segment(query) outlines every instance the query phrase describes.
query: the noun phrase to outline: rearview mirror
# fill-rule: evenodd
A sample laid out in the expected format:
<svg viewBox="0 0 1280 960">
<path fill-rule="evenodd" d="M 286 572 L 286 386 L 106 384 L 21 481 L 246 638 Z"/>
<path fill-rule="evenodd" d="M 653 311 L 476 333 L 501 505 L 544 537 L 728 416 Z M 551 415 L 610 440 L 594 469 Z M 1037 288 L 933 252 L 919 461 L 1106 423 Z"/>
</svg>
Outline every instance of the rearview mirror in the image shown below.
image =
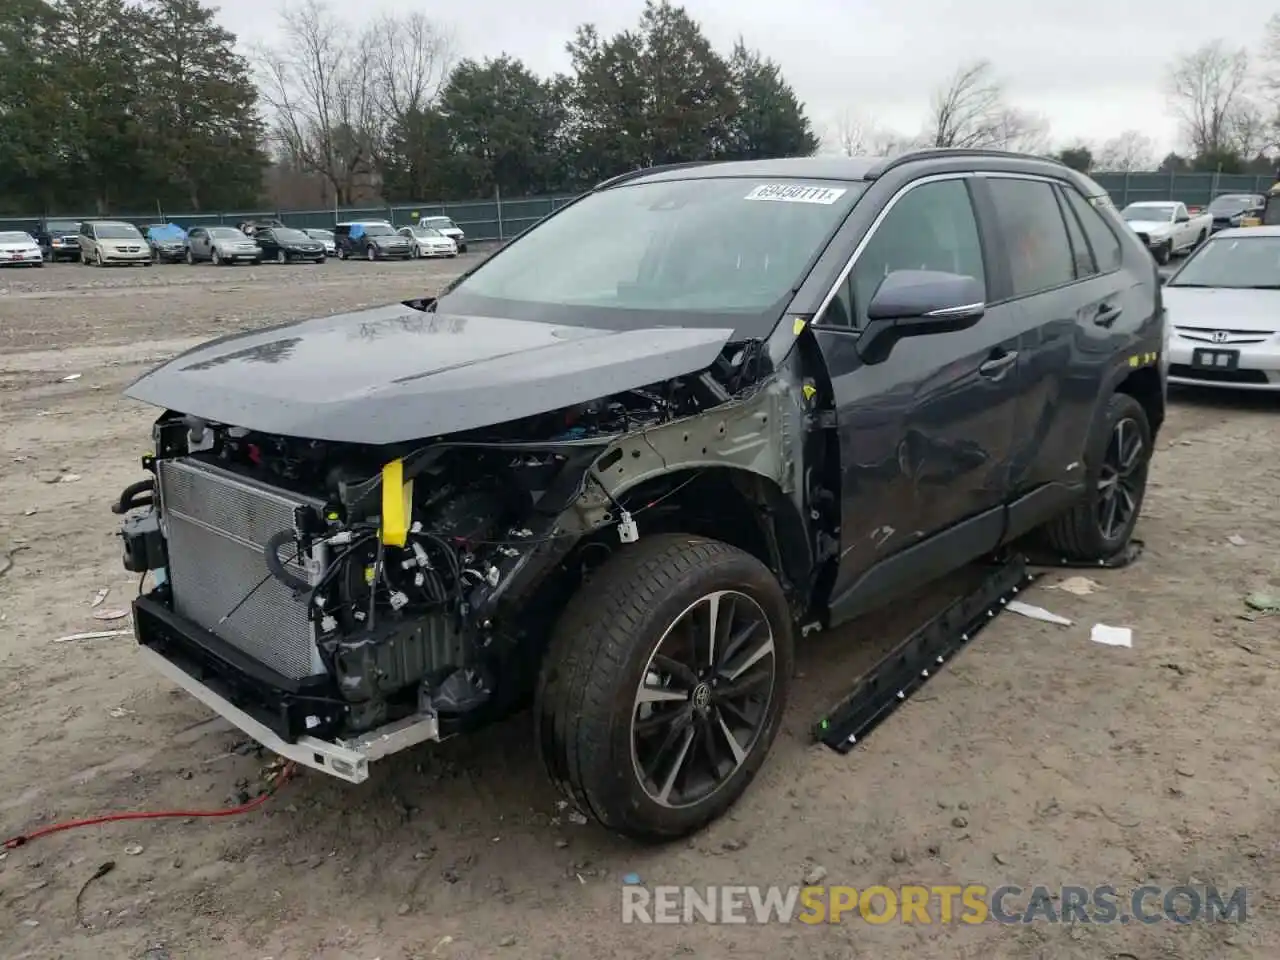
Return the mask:
<svg viewBox="0 0 1280 960">
<path fill-rule="evenodd" d="M 894 344 L 902 338 L 962 330 L 974 325 L 985 314 L 985 292 L 982 284 L 974 277 L 946 272 L 923 270 L 904 270 L 891 273 L 883 280 L 873 295 L 867 309 L 867 324 L 859 341 L 859 354 L 865 364 L 878 363 L 886 359 Z"/>
</svg>

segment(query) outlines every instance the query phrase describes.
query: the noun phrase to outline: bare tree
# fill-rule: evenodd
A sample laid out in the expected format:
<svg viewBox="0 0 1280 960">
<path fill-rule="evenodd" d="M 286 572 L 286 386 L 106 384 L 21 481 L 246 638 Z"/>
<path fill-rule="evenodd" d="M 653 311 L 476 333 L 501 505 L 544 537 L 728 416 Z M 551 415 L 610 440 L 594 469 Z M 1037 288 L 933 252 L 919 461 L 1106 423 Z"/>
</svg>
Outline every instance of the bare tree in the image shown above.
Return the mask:
<svg viewBox="0 0 1280 960">
<path fill-rule="evenodd" d="M 393 125 L 407 117 L 425 110 L 435 103 L 454 63 L 452 37 L 420 12 L 414 11 L 403 17 L 385 15 L 374 23 L 369 31 L 372 70 L 384 123 Z"/>
<path fill-rule="evenodd" d="M 980 60 L 972 64 L 959 68 L 947 84 L 933 95 L 927 134 L 928 142 L 937 147 L 988 147 L 998 140 L 1002 114 L 1005 108 L 1002 86 L 994 76 L 990 61 Z"/>
<path fill-rule="evenodd" d="M 1150 171 L 1156 169 L 1157 163 L 1155 145 L 1150 137 L 1138 130 L 1130 129 L 1104 142 L 1099 150 L 1096 167 L 1099 171 L 1118 172 Z"/>
<path fill-rule="evenodd" d="M 301 4 L 284 6 L 281 13 L 282 42 L 276 47 L 262 47 L 255 51 L 260 75 L 259 88 L 276 139 L 296 167 L 322 175 L 332 189 L 335 203 L 351 203 L 359 176 L 370 172 L 374 145 L 372 141 L 379 123 L 371 93 L 370 49 L 363 36 L 352 36 L 349 27 L 333 17 L 323 0 L 302 0 Z"/>
<path fill-rule="evenodd" d="M 1004 107 L 992 117 L 990 141 L 982 146 L 1040 155 L 1046 154 L 1050 151 L 1049 122 L 1044 116 L 1011 107 Z"/>
<path fill-rule="evenodd" d="M 834 124 L 834 145 L 843 156 L 891 156 L 906 151 L 916 145 L 913 139 L 877 124 L 872 120 L 864 119 L 849 111 L 844 111 Z"/>
<path fill-rule="evenodd" d="M 1256 112 L 1249 95 L 1249 59 L 1247 49 L 1229 49 L 1219 40 L 1215 40 L 1192 52 L 1178 57 L 1169 70 L 1167 88 L 1170 106 L 1181 126 L 1184 137 L 1197 154 L 1206 155 L 1243 151 L 1242 137 L 1253 136 L 1253 119 Z"/>
<path fill-rule="evenodd" d="M 335 204 L 355 203 L 359 194 L 376 195 L 378 167 L 389 131 L 406 116 L 426 109 L 435 102 L 451 64 L 451 39 L 420 12 L 380 18 L 364 31 L 356 31 L 334 16 L 326 0 L 300 0 L 281 9 L 282 41 L 276 46 L 257 49 L 260 93 L 276 140 L 295 168 L 320 175 L 330 187 Z"/>
</svg>

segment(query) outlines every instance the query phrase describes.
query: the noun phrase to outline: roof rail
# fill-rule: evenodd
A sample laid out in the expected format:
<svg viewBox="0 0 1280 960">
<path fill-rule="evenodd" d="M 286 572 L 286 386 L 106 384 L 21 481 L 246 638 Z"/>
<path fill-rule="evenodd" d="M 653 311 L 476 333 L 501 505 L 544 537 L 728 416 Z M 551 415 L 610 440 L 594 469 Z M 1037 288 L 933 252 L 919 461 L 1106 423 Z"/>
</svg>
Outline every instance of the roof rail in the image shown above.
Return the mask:
<svg viewBox="0 0 1280 960">
<path fill-rule="evenodd" d="M 639 168 L 612 177 L 600 182 L 592 188 L 592 192 L 612 187 L 646 175 L 654 173 L 707 166 L 727 162 L 722 160 L 703 160 L 654 165 L 649 167 Z"/>
<path fill-rule="evenodd" d="M 957 157 L 971 157 L 976 158 L 1033 160 L 1065 167 L 1058 159 L 1013 151 L 983 148 L 949 147 L 927 147 L 909 151 L 886 159 L 866 172 L 865 179 L 870 180 L 876 179 L 893 169 L 907 163 L 923 160 Z"/>
</svg>

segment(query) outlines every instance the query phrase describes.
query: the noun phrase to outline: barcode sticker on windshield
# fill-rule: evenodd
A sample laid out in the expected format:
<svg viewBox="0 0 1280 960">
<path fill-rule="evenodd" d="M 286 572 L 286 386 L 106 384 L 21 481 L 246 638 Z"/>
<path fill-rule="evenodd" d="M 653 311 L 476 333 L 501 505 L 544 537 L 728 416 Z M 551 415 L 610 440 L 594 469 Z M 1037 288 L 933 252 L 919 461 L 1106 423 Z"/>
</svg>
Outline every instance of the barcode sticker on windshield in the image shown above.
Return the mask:
<svg viewBox="0 0 1280 960">
<path fill-rule="evenodd" d="M 848 191 L 844 188 L 832 188 L 786 184 L 763 184 L 754 188 L 746 195 L 745 199 L 754 200 L 820 204 L 831 205 Z"/>
</svg>

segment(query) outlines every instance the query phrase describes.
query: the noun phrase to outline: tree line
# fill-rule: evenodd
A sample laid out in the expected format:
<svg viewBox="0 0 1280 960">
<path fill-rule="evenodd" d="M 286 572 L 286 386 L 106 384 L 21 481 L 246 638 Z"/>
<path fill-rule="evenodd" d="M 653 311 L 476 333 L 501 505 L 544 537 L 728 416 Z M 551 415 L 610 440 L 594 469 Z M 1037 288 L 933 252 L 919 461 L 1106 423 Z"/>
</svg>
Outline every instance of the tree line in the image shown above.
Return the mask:
<svg viewBox="0 0 1280 960">
<path fill-rule="evenodd" d="M 1210 170 L 1269 173 L 1280 113 L 1280 13 L 1267 25 L 1265 42 L 1256 53 L 1214 41 L 1172 62 L 1166 80 L 1170 106 L 1179 119 L 1187 149 L 1159 160 L 1150 137 L 1135 129 L 1108 141 L 1054 147 L 1047 118 L 1015 106 L 993 64 L 982 60 L 963 65 L 934 91 L 918 132 L 903 135 L 852 109 L 818 130 L 777 64 L 740 40 L 727 51 L 717 51 L 687 11 L 668 0 L 645 0 L 636 26 L 608 37 L 584 23 L 567 42 L 569 70 L 541 77 L 515 57 L 457 58 L 448 28 L 418 11 L 388 15 L 355 30 L 329 0 L 284 0 L 276 42 L 241 51 L 205 0 L 0 0 L 0 213 L 191 211 L 268 206 L 298 208 L 574 192 L 621 172 L 658 163 L 814 154 L 821 146 L 851 155 L 893 153 L 916 145 L 997 147 L 1058 157 L 1081 170 Z"/>
</svg>

